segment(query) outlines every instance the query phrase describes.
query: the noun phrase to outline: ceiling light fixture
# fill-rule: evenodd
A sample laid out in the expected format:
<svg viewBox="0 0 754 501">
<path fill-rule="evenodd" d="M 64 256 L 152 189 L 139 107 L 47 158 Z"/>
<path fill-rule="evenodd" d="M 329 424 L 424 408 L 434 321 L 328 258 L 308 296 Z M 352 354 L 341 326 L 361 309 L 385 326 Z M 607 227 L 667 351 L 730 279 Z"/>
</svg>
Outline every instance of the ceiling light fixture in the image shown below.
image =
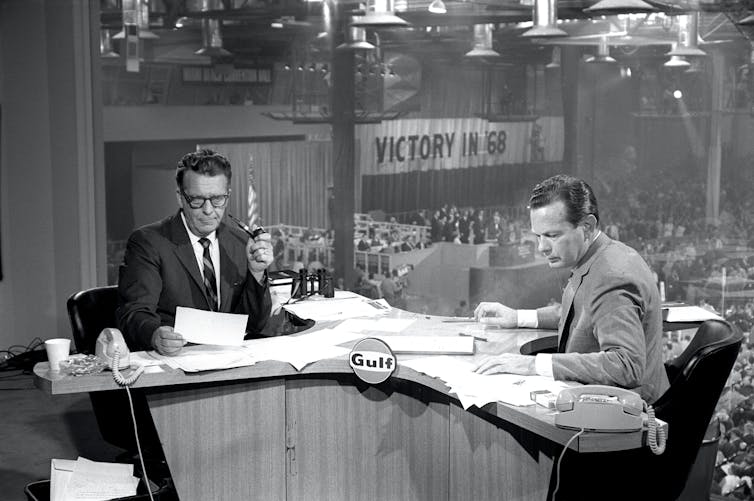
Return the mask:
<svg viewBox="0 0 754 501">
<path fill-rule="evenodd" d="M 465 57 L 497 57 L 501 55 L 493 50 L 492 33 L 492 24 L 488 23 L 483 24 L 478 24 L 474 25 L 474 45 L 473 49 L 465 54 Z"/>
<path fill-rule="evenodd" d="M 433 0 L 428 7 L 428 11 L 432 13 L 439 14 L 443 14 L 447 13 L 447 9 L 445 3 L 441 0 Z"/>
<path fill-rule="evenodd" d="M 600 37 L 599 43 L 597 47 L 597 54 L 586 59 L 586 63 L 594 63 L 599 64 L 610 63 L 614 63 L 617 61 L 610 56 L 610 52 L 607 37 Z"/>
<path fill-rule="evenodd" d="M 699 49 L 698 44 L 699 37 L 698 32 L 699 12 L 694 12 L 696 13 L 681 15 L 678 16 L 679 23 L 678 38 L 678 42 L 675 46 L 667 55 L 673 56 L 696 57 L 701 57 L 707 55 L 705 51 Z"/>
<path fill-rule="evenodd" d="M 230 52 L 223 48 L 223 43 L 220 19 L 206 17 L 201 19 L 203 47 L 195 52 L 196 55 L 201 55 L 213 58 L 226 57 L 232 55 Z M 222 7 L 218 0 L 202 0 L 201 11 L 206 13 L 215 10 L 220 10 Z"/>
<path fill-rule="evenodd" d="M 364 16 L 355 16 L 351 22 L 351 26 L 382 28 L 393 27 L 407 27 L 411 24 L 394 14 L 394 0 L 367 0 L 366 12 Z"/>
<path fill-rule="evenodd" d="M 138 28 L 138 39 L 155 39 L 159 38 L 157 35 L 149 30 L 149 0 L 122 0 L 122 11 L 123 25 L 136 25 Z M 113 39 L 125 39 L 125 28 L 111 37 Z"/>
<path fill-rule="evenodd" d="M 692 64 L 682 56 L 672 55 L 669 60 L 662 65 L 667 68 L 690 68 Z"/>
<path fill-rule="evenodd" d="M 341 44 L 336 47 L 337 50 L 374 50 L 376 46 L 366 41 L 366 31 L 364 28 L 356 26 L 350 26 L 348 32 L 347 41 Z"/>
<path fill-rule="evenodd" d="M 557 0 L 534 0 L 532 11 L 532 19 L 534 26 L 530 29 L 522 34 L 523 37 L 552 37 L 567 36 L 567 33 L 556 26 L 557 18 Z"/>
<path fill-rule="evenodd" d="M 552 52 L 551 60 L 545 67 L 548 69 L 556 69 L 561 67 L 561 48 L 556 46 L 557 47 L 553 47 Z"/>
<path fill-rule="evenodd" d="M 118 53 L 114 51 L 112 47 L 111 36 L 109 29 L 100 29 L 100 57 L 105 58 L 117 58 L 121 56 Z"/>
<path fill-rule="evenodd" d="M 649 13 L 658 10 L 651 5 L 641 0 L 601 0 L 582 11 L 591 15 L 611 15 L 637 13 Z"/>
</svg>

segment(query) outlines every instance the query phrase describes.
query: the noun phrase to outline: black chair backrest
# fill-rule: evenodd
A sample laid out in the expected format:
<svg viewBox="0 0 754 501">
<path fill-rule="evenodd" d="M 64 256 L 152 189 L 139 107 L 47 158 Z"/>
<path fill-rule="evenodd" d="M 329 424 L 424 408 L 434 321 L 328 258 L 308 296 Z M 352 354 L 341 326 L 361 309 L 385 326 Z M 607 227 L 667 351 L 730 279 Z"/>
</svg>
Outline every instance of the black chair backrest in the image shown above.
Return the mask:
<svg viewBox="0 0 754 501">
<path fill-rule="evenodd" d="M 81 291 L 70 296 L 67 302 L 67 308 L 73 333 L 74 344 L 78 353 L 94 354 L 96 340 L 100 332 L 105 328 L 116 327 L 115 311 L 117 304 L 117 286 L 102 286 Z"/>
<path fill-rule="evenodd" d="M 702 323 L 688 347 L 677 357 L 665 364 L 670 381 L 670 388 L 654 405 L 656 416 L 670 424 L 666 452 L 659 458 L 663 465 L 662 481 L 667 489 L 667 499 L 674 499 L 681 493 L 727 380 L 737 358 L 743 337 L 727 322 L 711 320 Z"/>
</svg>

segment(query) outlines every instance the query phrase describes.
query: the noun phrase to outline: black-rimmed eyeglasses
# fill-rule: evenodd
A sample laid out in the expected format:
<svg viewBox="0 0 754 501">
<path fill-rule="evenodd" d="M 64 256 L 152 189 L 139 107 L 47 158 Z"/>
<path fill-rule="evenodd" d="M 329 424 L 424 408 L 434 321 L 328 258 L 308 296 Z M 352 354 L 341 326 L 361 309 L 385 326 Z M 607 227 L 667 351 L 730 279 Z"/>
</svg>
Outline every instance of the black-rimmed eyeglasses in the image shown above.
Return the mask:
<svg viewBox="0 0 754 501">
<path fill-rule="evenodd" d="M 179 191 L 191 209 L 199 209 L 205 206 L 206 201 L 210 201 L 211 205 L 215 208 L 221 208 L 226 205 L 230 194 L 211 196 L 213 197 L 188 196 L 181 188 Z"/>
</svg>

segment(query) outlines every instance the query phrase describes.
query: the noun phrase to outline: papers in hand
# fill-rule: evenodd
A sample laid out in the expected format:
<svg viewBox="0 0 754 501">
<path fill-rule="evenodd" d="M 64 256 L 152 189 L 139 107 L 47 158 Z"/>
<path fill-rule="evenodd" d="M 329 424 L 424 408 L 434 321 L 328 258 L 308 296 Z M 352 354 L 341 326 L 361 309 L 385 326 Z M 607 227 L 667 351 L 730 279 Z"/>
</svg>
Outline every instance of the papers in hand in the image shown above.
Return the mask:
<svg viewBox="0 0 754 501">
<path fill-rule="evenodd" d="M 50 501 L 101 501 L 135 495 L 139 479 L 133 476 L 133 465 L 129 464 L 96 462 L 80 457 L 76 460 L 51 459 Z"/>
<path fill-rule="evenodd" d="M 248 315 L 214 312 L 178 306 L 176 310 L 176 315 L 174 327 L 175 332 L 180 333 L 186 341 L 191 343 L 230 346 L 240 346 L 244 338 Z"/>
</svg>

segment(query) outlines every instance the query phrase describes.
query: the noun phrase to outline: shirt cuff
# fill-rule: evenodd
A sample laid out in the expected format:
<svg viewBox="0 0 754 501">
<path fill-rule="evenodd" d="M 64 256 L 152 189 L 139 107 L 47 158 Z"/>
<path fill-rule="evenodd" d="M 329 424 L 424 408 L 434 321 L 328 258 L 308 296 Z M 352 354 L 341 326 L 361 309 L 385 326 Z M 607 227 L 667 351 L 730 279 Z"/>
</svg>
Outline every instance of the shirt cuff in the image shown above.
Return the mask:
<svg viewBox="0 0 754 501">
<path fill-rule="evenodd" d="M 552 354 L 546 353 L 540 353 L 535 356 L 535 371 L 538 375 L 548 377 L 553 377 Z"/>
<path fill-rule="evenodd" d="M 520 309 L 516 310 L 517 316 L 517 326 L 520 328 L 538 328 L 538 323 L 537 310 L 524 310 Z"/>
</svg>

